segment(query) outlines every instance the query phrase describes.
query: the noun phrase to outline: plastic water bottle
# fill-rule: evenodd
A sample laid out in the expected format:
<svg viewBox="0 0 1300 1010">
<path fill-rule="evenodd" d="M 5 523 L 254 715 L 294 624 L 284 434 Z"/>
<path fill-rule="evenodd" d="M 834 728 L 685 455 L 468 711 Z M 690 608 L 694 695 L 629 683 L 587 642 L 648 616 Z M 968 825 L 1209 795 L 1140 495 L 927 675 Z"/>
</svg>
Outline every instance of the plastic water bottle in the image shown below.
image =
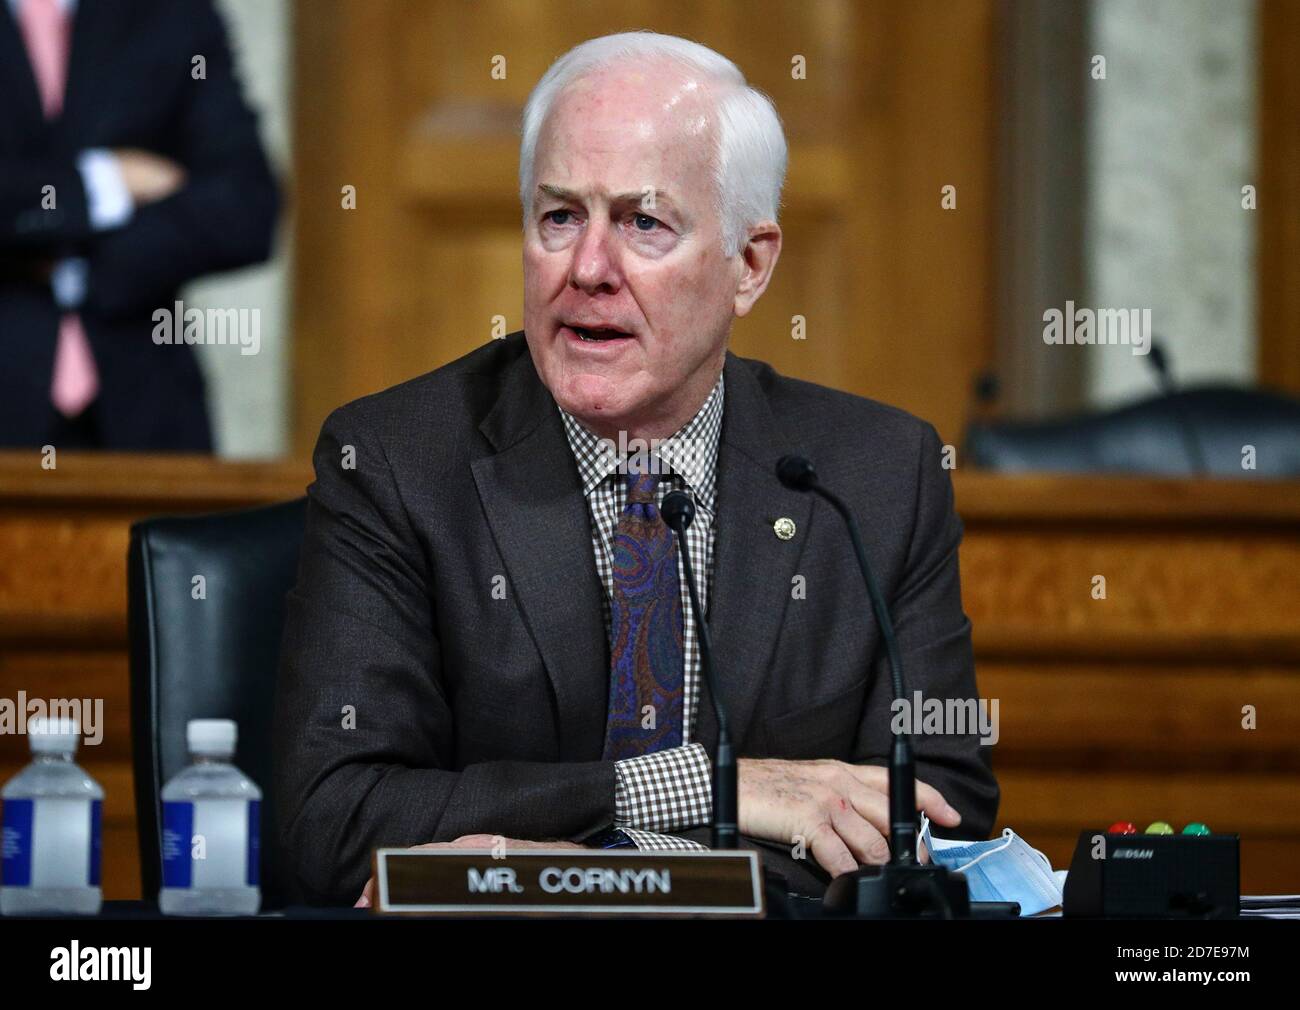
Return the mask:
<svg viewBox="0 0 1300 1010">
<path fill-rule="evenodd" d="M 7 915 L 76 914 L 95 915 L 101 910 L 101 826 L 103 789 L 73 760 L 79 740 L 79 727 L 75 720 L 34 717 L 27 726 L 33 761 L 4 786 L 2 828 L 3 868 L 0 883 L 0 913 Z"/>
<path fill-rule="evenodd" d="M 192 763 L 163 788 L 162 883 L 159 898 L 160 911 L 170 915 L 255 915 L 260 908 L 260 789 L 232 764 L 238 729 L 232 720 L 191 720 L 187 725 L 187 743 Z"/>
</svg>

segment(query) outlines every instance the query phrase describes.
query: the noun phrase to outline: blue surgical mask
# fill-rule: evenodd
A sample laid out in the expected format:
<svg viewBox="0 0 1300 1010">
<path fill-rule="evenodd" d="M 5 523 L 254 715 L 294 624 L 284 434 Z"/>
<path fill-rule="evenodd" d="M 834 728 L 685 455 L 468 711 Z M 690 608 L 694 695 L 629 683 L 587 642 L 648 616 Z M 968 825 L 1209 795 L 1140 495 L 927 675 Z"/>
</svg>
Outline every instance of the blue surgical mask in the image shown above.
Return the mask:
<svg viewBox="0 0 1300 1010">
<path fill-rule="evenodd" d="M 928 817 L 922 814 L 920 837 L 934 863 L 961 874 L 967 879 L 970 901 L 1019 902 L 1022 916 L 1030 916 L 1062 904 L 1062 889 L 1048 859 L 1040 852 L 1030 846 L 1010 828 L 1004 829 L 1000 838 L 975 842 L 935 839 L 931 836 Z"/>
</svg>

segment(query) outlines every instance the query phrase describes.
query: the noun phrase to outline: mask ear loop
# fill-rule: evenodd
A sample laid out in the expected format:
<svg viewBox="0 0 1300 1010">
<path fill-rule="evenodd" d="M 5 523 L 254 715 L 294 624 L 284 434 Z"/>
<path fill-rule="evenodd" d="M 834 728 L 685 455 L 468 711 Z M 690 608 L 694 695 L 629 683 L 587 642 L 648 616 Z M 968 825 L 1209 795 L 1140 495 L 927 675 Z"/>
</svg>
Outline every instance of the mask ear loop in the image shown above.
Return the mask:
<svg viewBox="0 0 1300 1010">
<path fill-rule="evenodd" d="M 1057 879 L 1049 859 L 1041 851 L 1034 848 L 1026 842 L 1025 847 L 1029 849 L 1032 853 L 1040 859 L 1045 869 L 1045 876 L 1052 890 L 1052 897 L 1063 892 L 1063 886 Z"/>
<path fill-rule="evenodd" d="M 987 850 L 959 867 L 953 867 L 954 872 L 964 872 L 972 866 L 988 856 L 1007 848 L 1014 842 L 1014 832 L 1009 828 L 1005 828 L 1002 833 L 1002 836 L 1005 840 L 1002 844 Z"/>
<path fill-rule="evenodd" d="M 1030 847 L 1026 841 L 1025 845 L 1029 850 L 1041 860 L 1046 869 L 1048 876 L 1054 878 L 1054 871 L 1050 861 L 1043 852 L 1031 846 Z"/>
</svg>

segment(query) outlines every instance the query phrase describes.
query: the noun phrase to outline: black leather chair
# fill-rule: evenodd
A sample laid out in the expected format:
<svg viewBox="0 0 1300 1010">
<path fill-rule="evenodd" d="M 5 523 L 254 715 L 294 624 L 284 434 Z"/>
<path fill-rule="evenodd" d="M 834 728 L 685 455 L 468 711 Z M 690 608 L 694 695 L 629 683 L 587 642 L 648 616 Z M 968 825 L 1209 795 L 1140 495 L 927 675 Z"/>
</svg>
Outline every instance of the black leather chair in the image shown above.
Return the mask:
<svg viewBox="0 0 1300 1010">
<path fill-rule="evenodd" d="M 1032 471 L 1137 473 L 1174 476 L 1211 475 L 1218 477 L 1300 477 L 1300 401 L 1270 392 L 1211 386 L 1161 395 L 1118 409 L 1038 423 L 1002 422 L 970 424 L 966 438 L 966 456 L 975 466 L 1002 472 Z M 1255 470 L 1242 468 L 1243 446 L 1255 446 Z"/>
<path fill-rule="evenodd" d="M 155 900 L 161 883 L 160 830 L 162 786 L 188 763 L 185 726 L 191 718 L 231 718 L 239 724 L 235 764 L 262 789 L 262 907 L 280 907 L 292 899 L 291 877 L 284 871 L 271 788 L 272 712 L 286 595 L 294 584 L 304 527 L 306 499 L 238 512 L 146 520 L 132 526 L 128 560 L 128 605 L 134 776 L 144 899 Z M 206 599 L 193 599 L 193 579 L 204 576 Z"/>
</svg>

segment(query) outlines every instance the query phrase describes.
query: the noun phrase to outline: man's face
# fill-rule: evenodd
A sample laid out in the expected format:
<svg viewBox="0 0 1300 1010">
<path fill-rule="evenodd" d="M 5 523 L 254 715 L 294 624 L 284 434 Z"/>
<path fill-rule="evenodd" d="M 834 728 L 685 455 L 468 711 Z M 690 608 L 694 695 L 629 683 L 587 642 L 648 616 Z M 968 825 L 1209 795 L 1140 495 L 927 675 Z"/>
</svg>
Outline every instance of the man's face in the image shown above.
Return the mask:
<svg viewBox="0 0 1300 1010">
<path fill-rule="evenodd" d="M 743 257 L 723 258 L 712 171 L 716 137 L 712 105 L 699 82 L 679 70 L 652 63 L 647 66 L 616 66 L 575 81 L 558 99 L 543 126 L 536 153 L 534 202 L 524 235 L 525 328 L 530 351 L 541 377 L 559 404 L 596 432 L 667 436 L 692 416 L 718 377 L 734 310 Z"/>
</svg>

